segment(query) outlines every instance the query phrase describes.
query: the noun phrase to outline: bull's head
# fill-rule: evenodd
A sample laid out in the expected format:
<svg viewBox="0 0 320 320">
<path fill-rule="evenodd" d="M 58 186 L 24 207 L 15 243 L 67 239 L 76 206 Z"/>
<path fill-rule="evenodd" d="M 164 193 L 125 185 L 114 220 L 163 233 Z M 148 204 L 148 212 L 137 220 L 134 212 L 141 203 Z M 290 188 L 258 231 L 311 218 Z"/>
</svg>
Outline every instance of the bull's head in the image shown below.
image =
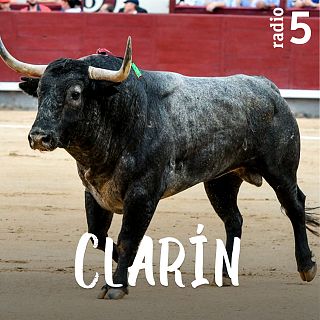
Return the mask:
<svg viewBox="0 0 320 320">
<path fill-rule="evenodd" d="M 51 151 L 58 147 L 66 148 L 71 143 L 74 132 L 79 126 L 85 122 L 92 121 L 91 129 L 95 130 L 94 125 L 94 120 L 99 116 L 97 108 L 99 95 L 96 87 L 102 87 L 104 98 L 109 95 L 117 91 L 114 87 L 127 79 L 131 70 L 132 58 L 131 39 L 129 36 L 123 61 L 115 57 L 108 57 L 100 55 L 94 55 L 76 60 L 70 59 L 59 59 L 47 65 L 33 65 L 19 61 L 12 56 L 5 48 L 0 37 L 0 55 L 6 64 L 15 71 L 26 76 L 21 79 L 24 81 L 19 84 L 20 88 L 27 93 L 38 98 L 38 113 L 35 121 L 31 129 L 28 137 L 31 148 L 43 151 Z"/>
</svg>

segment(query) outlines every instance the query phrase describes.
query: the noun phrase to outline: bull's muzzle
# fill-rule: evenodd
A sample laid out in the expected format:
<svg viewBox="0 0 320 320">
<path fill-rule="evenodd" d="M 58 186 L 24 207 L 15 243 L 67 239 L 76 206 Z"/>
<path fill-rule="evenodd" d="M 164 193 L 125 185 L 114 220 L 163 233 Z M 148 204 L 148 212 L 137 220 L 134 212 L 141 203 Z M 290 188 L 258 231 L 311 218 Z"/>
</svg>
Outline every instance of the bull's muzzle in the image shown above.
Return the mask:
<svg viewBox="0 0 320 320">
<path fill-rule="evenodd" d="M 38 128 L 32 128 L 28 136 L 29 143 L 31 148 L 35 150 L 37 149 L 41 151 L 51 151 L 57 148 L 57 142 L 52 132 L 46 132 Z"/>
</svg>

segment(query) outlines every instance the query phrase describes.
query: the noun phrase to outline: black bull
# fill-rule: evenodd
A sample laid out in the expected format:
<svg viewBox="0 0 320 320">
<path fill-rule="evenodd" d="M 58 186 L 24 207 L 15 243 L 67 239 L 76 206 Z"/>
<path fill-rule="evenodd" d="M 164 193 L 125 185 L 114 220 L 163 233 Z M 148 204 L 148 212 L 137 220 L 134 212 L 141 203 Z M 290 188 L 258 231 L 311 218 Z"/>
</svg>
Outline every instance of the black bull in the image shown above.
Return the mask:
<svg viewBox="0 0 320 320">
<path fill-rule="evenodd" d="M 77 161 L 79 175 L 85 187 L 85 203 L 89 231 L 98 237 L 100 249 L 104 249 L 105 240 L 114 213 L 123 214 L 122 226 L 114 252 L 114 260 L 118 263 L 114 275 L 114 283 L 123 284 L 122 288 L 104 287 L 100 297 L 121 298 L 127 293 L 127 270 L 134 260 L 139 244 L 147 229 L 160 199 L 171 196 L 203 181 L 206 192 L 215 211 L 224 222 L 227 236 L 226 249 L 231 259 L 234 237 L 241 237 L 242 227 L 242 218 L 237 205 L 237 197 L 240 185 L 245 181 L 260 186 L 263 177 L 274 190 L 293 226 L 295 242 L 295 252 L 298 270 L 303 281 L 311 281 L 316 275 L 316 265 L 308 245 L 306 225 L 319 226 L 318 220 L 305 212 L 305 196 L 298 187 L 296 175 L 299 161 L 300 141 L 298 126 L 286 103 L 273 83 L 263 77 L 240 75 L 217 78 L 200 78 L 186 77 L 175 73 L 143 71 L 139 79 L 131 69 L 131 42 L 129 38 L 124 60 L 112 56 L 92 55 L 78 60 L 59 59 L 46 66 L 27 65 L 10 56 L 1 42 L 0 54 L 9 66 L 19 72 L 34 78 L 25 77 L 19 86 L 26 92 L 38 98 L 38 113 L 29 135 L 30 146 L 34 149 L 51 151 L 58 147 L 63 148 Z"/>
</svg>

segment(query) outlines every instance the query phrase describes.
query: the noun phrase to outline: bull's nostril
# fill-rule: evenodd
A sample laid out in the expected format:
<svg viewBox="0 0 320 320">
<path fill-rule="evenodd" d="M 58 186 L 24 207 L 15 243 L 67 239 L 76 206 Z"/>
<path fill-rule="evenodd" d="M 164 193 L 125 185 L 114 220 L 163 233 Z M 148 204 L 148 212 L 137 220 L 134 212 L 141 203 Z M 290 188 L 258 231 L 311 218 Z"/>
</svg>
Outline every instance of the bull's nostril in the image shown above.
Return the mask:
<svg viewBox="0 0 320 320">
<path fill-rule="evenodd" d="M 47 144 L 49 144 L 51 141 L 51 136 L 47 135 L 43 135 L 41 139 L 42 143 Z"/>
<path fill-rule="evenodd" d="M 50 150 L 55 148 L 54 141 L 53 137 L 51 133 L 46 133 L 42 131 L 37 130 L 33 130 L 29 133 L 28 138 L 31 149 L 38 149 L 43 151 Z"/>
</svg>

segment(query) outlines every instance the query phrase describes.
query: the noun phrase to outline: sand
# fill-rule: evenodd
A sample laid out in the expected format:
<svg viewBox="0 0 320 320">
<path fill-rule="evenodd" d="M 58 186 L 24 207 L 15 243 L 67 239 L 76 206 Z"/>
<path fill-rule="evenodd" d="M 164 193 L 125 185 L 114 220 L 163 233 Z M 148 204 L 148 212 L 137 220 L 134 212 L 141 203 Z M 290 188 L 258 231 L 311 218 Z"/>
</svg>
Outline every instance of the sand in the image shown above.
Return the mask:
<svg viewBox="0 0 320 320">
<path fill-rule="evenodd" d="M 27 136 L 36 112 L 14 111 L 0 111 L 0 175 L 1 179 L 0 196 L 0 319 L 71 319 L 140 319 L 241 319 L 319 319 L 320 282 L 319 275 L 310 283 L 302 283 L 296 269 L 292 229 L 289 220 L 283 213 L 272 189 L 264 182 L 260 189 L 244 182 L 239 197 L 239 206 L 244 218 L 239 269 L 239 287 L 220 288 L 208 285 L 193 289 L 190 284 L 194 279 L 194 247 L 189 242 L 189 238 L 196 235 L 197 223 L 205 226 L 203 234 L 208 238 L 204 254 L 204 272 L 209 281 L 213 280 L 216 239 L 225 239 L 223 224 L 212 209 L 201 184 L 182 193 L 161 201 L 147 233 L 154 241 L 154 273 L 156 284 L 153 288 L 147 282 L 143 272 L 139 275 L 137 286 L 129 288 L 130 294 L 120 301 L 97 300 L 96 296 L 104 282 L 103 253 L 88 246 L 85 262 L 85 281 L 90 282 L 96 271 L 101 275 L 95 289 L 83 289 L 76 283 L 74 275 L 74 260 L 77 244 L 83 233 L 87 231 L 84 207 L 83 187 L 77 173 L 75 162 L 64 150 L 57 150 L 51 153 L 42 153 L 31 150 L 28 145 Z M 298 173 L 299 186 L 307 196 L 307 205 L 311 208 L 320 204 L 319 185 L 319 140 L 303 138 L 302 143 L 301 161 Z M 169 236 L 175 237 L 183 243 L 186 251 L 186 259 L 181 269 L 185 288 L 178 288 L 170 274 L 168 287 L 163 287 L 159 281 L 159 262 L 160 246 L 157 240 Z M 298 119 L 302 137 L 319 137 L 319 120 Z M 121 215 L 116 215 L 108 235 L 116 240 L 121 222 Z M 316 256 L 320 257 L 319 239 L 309 233 L 309 244 Z M 177 250 L 172 250 L 173 257 Z"/>
</svg>

